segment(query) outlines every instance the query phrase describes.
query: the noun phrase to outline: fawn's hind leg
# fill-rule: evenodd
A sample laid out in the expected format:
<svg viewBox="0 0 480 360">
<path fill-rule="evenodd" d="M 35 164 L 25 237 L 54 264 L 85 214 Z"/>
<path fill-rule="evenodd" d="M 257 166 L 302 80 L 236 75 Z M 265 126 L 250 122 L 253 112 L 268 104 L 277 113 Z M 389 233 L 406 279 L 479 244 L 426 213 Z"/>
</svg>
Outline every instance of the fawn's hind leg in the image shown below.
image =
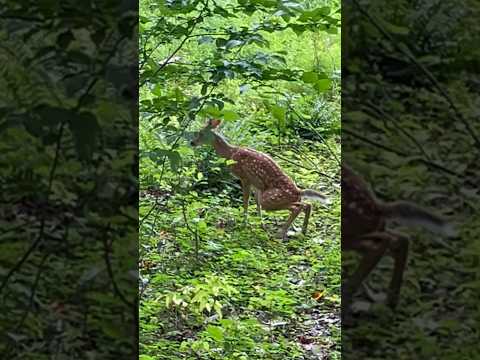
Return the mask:
<svg viewBox="0 0 480 360">
<path fill-rule="evenodd" d="M 298 194 L 294 190 L 286 188 L 273 188 L 263 191 L 262 192 L 260 201 L 261 203 L 261 207 L 266 210 L 290 210 L 290 215 L 286 223 L 278 233 L 278 236 L 285 240 L 288 229 L 295 219 L 304 208 L 304 203 L 299 202 L 300 198 Z"/>
<path fill-rule="evenodd" d="M 290 215 L 283 227 L 278 231 L 277 236 L 283 238 L 281 239 L 286 240 L 287 236 L 287 232 L 289 228 L 298 215 L 299 215 L 303 208 L 303 204 L 299 203 L 296 203 L 291 205 L 290 210 Z"/>
<path fill-rule="evenodd" d="M 307 232 L 308 222 L 309 224 L 309 219 L 311 212 L 312 206 L 309 204 L 303 204 L 303 209 L 305 213 L 305 216 L 302 228 L 302 232 L 305 236 Z"/>
<path fill-rule="evenodd" d="M 391 242 L 391 237 L 388 233 L 378 232 L 376 233 L 372 233 L 362 237 L 360 242 L 360 246 L 357 250 L 362 254 L 362 258 L 357 269 L 342 288 L 342 315 L 346 320 L 350 315 L 351 311 L 351 307 L 353 300 L 353 296 L 360 286 L 361 284 L 378 263 L 385 253 Z"/>
<path fill-rule="evenodd" d="M 405 235 L 397 233 L 390 233 L 393 237 L 390 247 L 391 255 L 394 260 L 394 267 L 387 300 L 387 304 L 393 309 L 395 308 L 398 302 L 401 287 L 406 264 L 407 263 L 409 244 L 409 238 Z"/>
</svg>

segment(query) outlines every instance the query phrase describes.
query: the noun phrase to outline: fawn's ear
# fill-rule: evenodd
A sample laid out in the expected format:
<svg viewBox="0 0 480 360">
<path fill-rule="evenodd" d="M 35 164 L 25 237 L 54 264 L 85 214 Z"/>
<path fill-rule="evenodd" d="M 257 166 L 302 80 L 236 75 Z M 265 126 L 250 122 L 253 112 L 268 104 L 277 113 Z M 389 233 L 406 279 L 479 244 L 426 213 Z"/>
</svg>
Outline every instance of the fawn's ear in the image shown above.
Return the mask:
<svg viewBox="0 0 480 360">
<path fill-rule="evenodd" d="M 208 125 L 209 127 L 215 129 L 213 128 L 217 128 L 220 124 L 221 122 L 221 120 L 217 119 L 209 119 Z"/>
</svg>

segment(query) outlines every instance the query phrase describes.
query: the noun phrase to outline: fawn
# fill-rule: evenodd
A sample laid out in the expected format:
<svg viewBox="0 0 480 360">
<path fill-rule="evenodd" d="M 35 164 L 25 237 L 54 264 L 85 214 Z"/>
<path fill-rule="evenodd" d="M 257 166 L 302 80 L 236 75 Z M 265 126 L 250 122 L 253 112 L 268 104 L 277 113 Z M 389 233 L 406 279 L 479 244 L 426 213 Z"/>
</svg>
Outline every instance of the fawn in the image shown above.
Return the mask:
<svg viewBox="0 0 480 360">
<path fill-rule="evenodd" d="M 234 175 L 240 179 L 243 196 L 244 219 L 247 223 L 247 213 L 251 187 L 254 187 L 258 215 L 262 218 L 261 210 L 273 211 L 278 210 L 290 210 L 290 215 L 287 221 L 276 235 L 285 240 L 287 236 L 287 231 L 300 212 L 304 211 L 305 216 L 301 233 L 306 234 L 308 224 L 311 211 L 311 205 L 301 201 L 306 198 L 328 203 L 327 198 L 319 192 L 310 189 L 302 190 L 298 188 L 292 180 L 276 163 L 270 156 L 252 149 L 234 146 L 228 143 L 225 138 L 214 131 L 220 125 L 221 121 L 216 119 L 210 119 L 202 130 L 196 133 L 191 143 L 194 146 L 209 144 L 213 146 L 218 156 L 235 161 L 230 167 Z"/>
<path fill-rule="evenodd" d="M 346 165 L 342 163 L 342 178 L 341 182 L 342 194 L 342 250 L 352 250 L 361 254 L 362 258 L 357 269 L 342 288 L 342 316 L 347 324 L 351 321 L 350 314 L 353 296 L 369 273 L 373 270 L 380 260 L 388 250 L 394 261 L 393 275 L 391 280 L 387 297 L 387 305 L 394 309 L 397 305 L 408 253 L 409 241 L 408 236 L 386 229 L 387 221 L 394 219 L 406 225 L 419 225 L 432 232 L 446 236 L 455 236 L 454 227 L 444 219 L 413 203 L 405 201 L 383 202 L 376 198 L 374 194 L 362 178 Z"/>
</svg>

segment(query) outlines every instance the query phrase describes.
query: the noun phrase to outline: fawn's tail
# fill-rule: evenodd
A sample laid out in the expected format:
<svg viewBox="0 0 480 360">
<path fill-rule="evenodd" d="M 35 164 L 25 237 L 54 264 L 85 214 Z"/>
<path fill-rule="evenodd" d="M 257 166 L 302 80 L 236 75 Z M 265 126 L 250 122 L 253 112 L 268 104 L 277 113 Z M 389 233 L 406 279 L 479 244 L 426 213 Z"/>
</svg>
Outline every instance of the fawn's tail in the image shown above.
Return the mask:
<svg viewBox="0 0 480 360">
<path fill-rule="evenodd" d="M 432 232 L 451 237 L 455 236 L 456 232 L 454 226 L 441 217 L 413 203 L 404 201 L 397 201 L 395 202 L 379 204 L 382 211 L 386 217 L 393 218 L 398 220 L 406 225 L 416 225 L 421 226 Z"/>
<path fill-rule="evenodd" d="M 301 195 L 302 199 L 309 199 L 319 201 L 325 204 L 329 204 L 330 202 L 330 200 L 323 194 L 317 191 L 310 189 L 304 189 L 306 190 L 301 190 Z"/>
</svg>

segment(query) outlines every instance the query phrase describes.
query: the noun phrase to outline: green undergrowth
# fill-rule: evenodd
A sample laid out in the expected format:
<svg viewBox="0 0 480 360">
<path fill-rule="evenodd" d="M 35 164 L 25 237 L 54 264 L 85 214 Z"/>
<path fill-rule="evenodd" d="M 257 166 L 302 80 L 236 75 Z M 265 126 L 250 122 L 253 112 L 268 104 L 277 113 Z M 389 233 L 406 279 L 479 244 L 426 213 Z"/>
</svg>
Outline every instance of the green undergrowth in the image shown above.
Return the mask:
<svg viewBox="0 0 480 360">
<path fill-rule="evenodd" d="M 312 322 L 312 312 L 322 311 L 335 314 L 339 312 L 340 262 L 339 231 L 340 201 L 334 186 L 323 180 L 325 191 L 333 201 L 328 207 L 314 202 L 307 236 L 300 234 L 302 215 L 297 219 L 287 241 L 276 239 L 273 235 L 288 217 L 287 211 L 263 214 L 267 231 L 262 229 L 252 196 L 247 225 L 243 220 L 243 210 L 235 186 L 236 180 L 226 177 L 232 186 L 219 191 L 209 190 L 179 195 L 167 192 L 160 194 L 144 193 L 141 202 L 141 216 L 146 214 L 156 202 L 161 204 L 141 227 L 141 254 L 142 300 L 140 310 L 142 359 L 300 359 L 315 358 L 315 354 L 321 351 L 330 353 L 332 358 L 339 354 L 339 322 Z M 318 180 L 318 176 L 295 171 L 282 163 L 289 174 L 295 175 L 296 181 L 305 187 L 313 187 L 312 180 Z M 323 170 L 335 177 L 338 170 L 332 161 L 330 167 Z M 324 329 L 323 335 L 312 332 L 312 323 Z M 306 336 L 313 345 L 313 350 L 301 346 Z"/>
</svg>

